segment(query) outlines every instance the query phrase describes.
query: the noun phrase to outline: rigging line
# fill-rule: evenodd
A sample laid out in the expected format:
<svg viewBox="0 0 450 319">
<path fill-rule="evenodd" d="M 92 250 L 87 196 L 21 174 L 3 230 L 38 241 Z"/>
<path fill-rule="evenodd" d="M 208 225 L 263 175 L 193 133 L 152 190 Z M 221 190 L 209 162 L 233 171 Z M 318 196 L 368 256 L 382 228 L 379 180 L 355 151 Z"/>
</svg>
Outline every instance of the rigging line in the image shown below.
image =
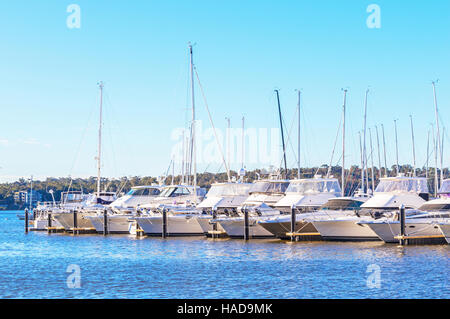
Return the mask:
<svg viewBox="0 0 450 319">
<path fill-rule="evenodd" d="M 296 117 L 297 113 L 297 109 L 296 107 L 295 111 L 291 125 L 290 129 L 287 133 L 287 142 L 291 147 L 295 161 L 296 163 L 297 161 L 297 159 L 296 154 L 294 150 L 290 136 L 292 132 Z M 284 125 L 284 127 L 288 127 L 287 126 L 284 120 L 284 118 L 282 115 L 282 121 Z M 282 165 L 284 160 L 282 156 L 282 158 L 280 164 L 280 168 Z M 286 153 L 287 155 L 287 152 Z"/>
<path fill-rule="evenodd" d="M 331 167 L 333 162 L 333 159 L 337 143 L 338 139 L 342 124 L 342 119 L 341 117 L 338 128 L 335 140 L 331 157 L 330 162 L 330 164 L 327 171 L 327 179 L 329 176 L 331 171 Z"/>
<path fill-rule="evenodd" d="M 225 159 L 223 152 L 222 147 L 218 138 L 217 134 L 212 118 L 208 105 L 204 91 L 198 75 L 197 69 L 194 65 L 194 70 L 202 95 L 208 115 L 210 123 L 213 129 L 213 130 L 219 150 L 220 153 L 222 158 L 223 164 L 227 173 L 228 179 L 230 181 L 231 181 L 230 172 Z"/>
</svg>

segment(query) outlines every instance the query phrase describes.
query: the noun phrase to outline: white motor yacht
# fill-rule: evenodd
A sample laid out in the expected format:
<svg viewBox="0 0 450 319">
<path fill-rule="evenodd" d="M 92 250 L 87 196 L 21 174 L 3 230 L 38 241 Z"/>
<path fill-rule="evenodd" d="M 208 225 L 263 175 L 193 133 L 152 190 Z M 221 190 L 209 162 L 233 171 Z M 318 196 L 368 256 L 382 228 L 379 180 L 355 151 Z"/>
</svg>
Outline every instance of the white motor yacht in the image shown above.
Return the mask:
<svg viewBox="0 0 450 319">
<path fill-rule="evenodd" d="M 249 217 L 249 238 L 267 238 L 275 236 L 257 223 L 260 218 L 279 215 L 282 213 L 273 207 L 280 199 L 284 197 L 289 184 L 288 180 L 270 180 L 261 180 L 255 181 L 249 191 L 249 196 L 237 210 L 238 216 L 222 217 L 215 219 L 226 232 L 228 236 L 235 238 L 243 238 L 245 230 L 244 219 L 244 211 L 247 210 Z"/>
<path fill-rule="evenodd" d="M 188 185 L 173 185 L 164 187 L 160 195 L 150 204 L 141 206 L 139 211 L 140 215 L 134 218 L 137 222 L 138 226 L 143 230 L 146 235 L 153 236 L 161 236 L 163 227 L 163 211 L 167 211 L 167 236 L 192 236 L 203 235 L 203 231 L 195 217 L 200 214 L 196 207 L 197 204 L 202 201 L 206 193 L 205 189 Z"/>
<path fill-rule="evenodd" d="M 407 209 L 416 209 L 423 204 L 428 196 L 428 190 L 426 178 L 398 176 L 394 177 L 382 178 L 374 193 L 374 196 L 361 205 L 361 209 L 358 213 L 351 216 L 342 216 L 334 218 L 322 218 L 311 221 L 324 240 L 364 241 L 367 240 L 380 240 L 374 231 L 361 222 L 372 221 L 383 217 L 388 218 L 394 218 L 397 210 L 402 204 Z"/>
<path fill-rule="evenodd" d="M 253 183 L 227 182 L 225 183 L 218 183 L 212 184 L 205 198 L 196 208 L 203 213 L 195 218 L 202 228 L 204 234 L 208 236 L 210 231 L 214 230 L 213 228 L 214 223 L 210 223 L 213 217 L 224 216 L 230 216 L 237 215 L 237 210 L 249 196 L 249 191 Z M 217 223 L 215 223 L 217 226 L 215 230 L 224 232 L 224 229 Z"/>
<path fill-rule="evenodd" d="M 450 216 L 450 199 L 447 188 L 450 186 L 450 180 L 445 180 L 442 185 L 439 191 L 440 198 L 434 199 L 426 202 L 418 208 L 418 213 L 411 216 L 406 216 L 405 225 L 405 229 L 406 235 L 413 236 L 438 236 L 442 233 L 439 225 L 441 222 L 445 230 L 445 222 Z M 398 243 L 399 241 L 395 237 L 400 235 L 400 224 L 398 216 L 396 216 L 395 220 L 383 220 L 362 222 L 362 224 L 368 227 L 377 234 L 380 239 L 387 243 Z"/>
</svg>

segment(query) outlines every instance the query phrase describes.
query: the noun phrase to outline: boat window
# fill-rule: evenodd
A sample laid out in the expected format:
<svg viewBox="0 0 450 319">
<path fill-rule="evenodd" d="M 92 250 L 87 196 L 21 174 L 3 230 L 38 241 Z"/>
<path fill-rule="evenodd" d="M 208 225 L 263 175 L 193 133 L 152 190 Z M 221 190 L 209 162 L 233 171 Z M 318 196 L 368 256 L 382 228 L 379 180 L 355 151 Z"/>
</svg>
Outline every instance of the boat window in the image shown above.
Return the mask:
<svg viewBox="0 0 450 319">
<path fill-rule="evenodd" d="M 450 179 L 447 179 L 443 181 L 441 186 L 439 190 L 439 193 L 442 194 L 450 194 Z"/>
<path fill-rule="evenodd" d="M 244 196 L 249 194 L 249 191 L 252 185 L 253 184 L 247 184 L 232 183 L 228 184 L 217 184 L 215 185 L 213 184 L 208 192 L 207 196 L 219 197 L 230 196 Z"/>
<path fill-rule="evenodd" d="M 159 195 L 160 192 L 159 189 L 155 188 L 136 188 L 130 190 L 127 195 L 138 196 L 154 196 Z"/>
<path fill-rule="evenodd" d="M 428 193 L 427 183 L 425 178 L 407 178 L 392 178 L 382 179 L 374 192 L 405 192 L 424 193 Z"/>
<path fill-rule="evenodd" d="M 289 182 L 285 181 L 287 182 L 255 182 L 251 187 L 249 191 L 249 193 L 285 193 L 289 185 Z"/>
<path fill-rule="evenodd" d="M 424 203 L 419 209 L 419 210 L 426 211 L 437 211 L 446 210 L 450 210 L 450 204 L 440 203 L 432 204 L 434 203 Z"/>
<path fill-rule="evenodd" d="M 287 190 L 288 193 L 306 194 L 317 193 L 341 193 L 341 189 L 338 180 L 312 180 L 314 179 L 309 180 L 305 179 L 306 180 L 300 180 L 291 182 Z"/>
<path fill-rule="evenodd" d="M 188 189 L 184 187 L 177 187 L 173 193 L 172 193 L 170 197 L 175 197 L 189 195 L 190 193 Z"/>
<path fill-rule="evenodd" d="M 338 199 L 334 199 L 336 200 L 330 200 L 321 207 L 321 209 L 330 210 L 342 210 L 347 209 L 345 210 L 359 209 L 360 207 L 363 203 L 362 201 Z"/>
</svg>

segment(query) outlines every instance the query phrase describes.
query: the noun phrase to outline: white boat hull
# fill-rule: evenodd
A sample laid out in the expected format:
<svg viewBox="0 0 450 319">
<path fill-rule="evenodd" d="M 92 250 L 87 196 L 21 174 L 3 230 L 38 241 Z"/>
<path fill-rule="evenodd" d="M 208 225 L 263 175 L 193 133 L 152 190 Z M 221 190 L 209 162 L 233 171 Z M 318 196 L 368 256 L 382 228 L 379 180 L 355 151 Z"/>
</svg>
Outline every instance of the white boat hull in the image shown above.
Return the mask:
<svg viewBox="0 0 450 319">
<path fill-rule="evenodd" d="M 400 241 L 394 238 L 400 234 L 400 222 L 396 221 L 390 221 L 392 222 L 378 223 L 370 223 L 364 224 L 367 226 L 382 240 L 387 243 L 397 243 Z M 432 236 L 441 235 L 441 232 L 438 227 L 439 226 L 424 222 L 406 222 L 405 229 L 406 235 L 415 236 Z"/>
<path fill-rule="evenodd" d="M 314 221 L 312 222 L 314 226 L 321 235 L 324 240 L 345 241 L 375 241 L 379 240 L 378 236 L 369 227 L 356 223 L 360 220 L 353 219 L 349 220 L 332 220 Z"/>
<path fill-rule="evenodd" d="M 190 216 L 188 217 L 183 215 L 181 216 L 167 216 L 167 236 L 200 236 L 205 235 L 202 228 L 195 217 L 196 216 Z M 163 225 L 161 216 L 150 216 L 148 217 L 137 217 L 136 220 L 139 226 L 144 232 L 146 235 L 153 236 L 162 236 L 162 232 Z"/>
<path fill-rule="evenodd" d="M 114 215 L 108 216 L 107 220 L 108 228 L 108 233 L 117 234 L 128 234 L 132 231 L 135 221 L 128 219 L 132 216 L 128 215 Z M 88 217 L 98 233 L 104 233 L 104 217 L 100 215 L 98 216 L 90 216 Z M 135 231 L 135 225 L 134 228 Z"/>
<path fill-rule="evenodd" d="M 245 230 L 244 223 L 244 218 L 231 218 L 229 219 L 224 219 L 219 221 L 219 225 L 225 230 L 229 237 L 236 238 L 243 238 Z M 258 224 L 256 219 L 249 218 L 249 238 L 271 238 L 276 237 L 272 233 L 265 229 L 260 225 Z"/>
<path fill-rule="evenodd" d="M 46 231 L 48 226 L 48 218 L 37 218 L 37 219 L 33 221 L 33 225 L 30 229 L 37 231 Z M 52 227 L 57 227 L 59 228 L 63 227 L 60 222 L 52 218 Z"/>
<path fill-rule="evenodd" d="M 450 224 L 441 224 L 439 225 L 438 225 L 441 232 L 445 237 L 446 242 L 450 244 Z"/>
<path fill-rule="evenodd" d="M 74 226 L 74 214 L 72 213 L 56 213 L 52 215 L 65 229 L 66 230 L 70 230 L 75 227 Z M 91 222 L 87 217 L 88 216 L 96 216 L 97 213 L 93 212 L 78 212 L 77 215 L 77 227 L 80 228 L 94 228 L 93 224 Z"/>
<path fill-rule="evenodd" d="M 197 221 L 202 229 L 203 233 L 206 235 L 211 231 L 213 231 L 213 225 L 209 223 L 212 219 L 212 216 L 203 216 L 199 217 L 196 217 Z M 225 232 L 225 231 L 222 226 L 218 223 L 217 224 L 217 231 L 221 231 Z"/>
</svg>

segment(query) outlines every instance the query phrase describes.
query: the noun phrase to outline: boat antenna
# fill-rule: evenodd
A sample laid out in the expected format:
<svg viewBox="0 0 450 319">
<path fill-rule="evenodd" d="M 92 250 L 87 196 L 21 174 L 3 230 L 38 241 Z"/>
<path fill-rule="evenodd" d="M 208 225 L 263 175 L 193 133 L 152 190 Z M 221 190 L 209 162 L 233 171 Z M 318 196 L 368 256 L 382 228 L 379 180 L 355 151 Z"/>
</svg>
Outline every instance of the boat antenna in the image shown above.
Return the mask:
<svg viewBox="0 0 450 319">
<path fill-rule="evenodd" d="M 101 182 L 101 153 L 102 133 L 102 113 L 103 95 L 103 91 L 104 85 L 102 81 L 101 80 L 98 84 L 100 91 L 100 96 L 99 117 L 99 122 L 98 141 L 98 145 L 97 166 L 97 196 L 100 196 Z"/>
<path fill-rule="evenodd" d="M 279 94 L 279 90 L 276 89 L 275 91 L 277 96 L 278 109 L 279 115 L 280 125 L 282 141 L 283 153 L 284 164 L 285 170 L 286 177 L 287 175 L 287 168 L 286 155 L 286 151 L 284 137 L 284 133 L 283 126 L 281 109 L 280 102 Z"/>
</svg>

